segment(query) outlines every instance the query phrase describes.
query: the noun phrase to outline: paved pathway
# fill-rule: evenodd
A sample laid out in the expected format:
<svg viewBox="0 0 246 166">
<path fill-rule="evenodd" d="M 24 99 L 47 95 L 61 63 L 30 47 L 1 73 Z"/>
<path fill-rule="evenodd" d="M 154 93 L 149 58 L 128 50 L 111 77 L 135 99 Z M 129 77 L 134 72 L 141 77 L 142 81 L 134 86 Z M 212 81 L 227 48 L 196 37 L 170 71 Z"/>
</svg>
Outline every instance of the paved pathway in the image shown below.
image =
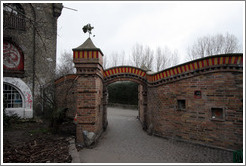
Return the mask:
<svg viewBox="0 0 246 166">
<path fill-rule="evenodd" d="M 140 123 L 136 118 L 138 114 L 138 111 L 134 110 L 115 108 L 108 108 L 108 117 L 109 125 L 106 132 L 102 136 L 97 146 L 92 149 L 84 149 L 79 152 L 80 161 L 86 163 L 208 163 L 221 162 L 225 163 L 232 162 L 233 157 L 231 152 L 224 151 L 216 149 L 209 148 L 171 140 L 167 140 L 162 138 L 147 135 L 146 131 L 143 131 Z"/>
</svg>

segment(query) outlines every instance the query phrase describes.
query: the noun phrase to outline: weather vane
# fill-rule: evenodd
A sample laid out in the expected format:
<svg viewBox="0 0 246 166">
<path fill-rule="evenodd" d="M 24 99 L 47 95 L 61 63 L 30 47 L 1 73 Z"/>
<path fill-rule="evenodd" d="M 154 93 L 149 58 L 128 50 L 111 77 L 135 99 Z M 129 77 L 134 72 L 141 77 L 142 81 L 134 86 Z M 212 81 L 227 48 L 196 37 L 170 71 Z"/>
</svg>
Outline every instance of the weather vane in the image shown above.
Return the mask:
<svg viewBox="0 0 246 166">
<path fill-rule="evenodd" d="M 93 27 L 89 24 L 88 24 L 86 25 L 85 25 L 82 29 L 84 33 L 88 33 L 87 32 L 89 33 L 89 38 L 90 36 L 92 33 L 91 34 L 92 29 L 94 29 L 94 27 Z M 95 35 L 92 36 L 95 37 Z"/>
</svg>

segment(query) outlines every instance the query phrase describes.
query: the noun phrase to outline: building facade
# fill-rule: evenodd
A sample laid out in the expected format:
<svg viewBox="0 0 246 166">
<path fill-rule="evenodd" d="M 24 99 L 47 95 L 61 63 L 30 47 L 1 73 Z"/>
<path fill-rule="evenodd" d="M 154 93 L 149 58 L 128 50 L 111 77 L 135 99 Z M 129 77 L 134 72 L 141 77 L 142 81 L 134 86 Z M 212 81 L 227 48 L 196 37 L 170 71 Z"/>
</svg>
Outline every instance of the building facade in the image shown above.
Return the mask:
<svg viewBox="0 0 246 166">
<path fill-rule="evenodd" d="M 7 114 L 11 114 L 15 113 L 24 118 L 32 118 L 36 111 L 42 111 L 42 104 L 39 96 L 42 94 L 40 89 L 45 86 L 54 79 L 56 64 L 56 51 L 57 29 L 57 20 L 61 13 L 63 7 L 62 4 L 46 3 L 4 3 L 3 6 L 3 54 L 2 52 L 3 60 L 3 102 Z"/>
</svg>

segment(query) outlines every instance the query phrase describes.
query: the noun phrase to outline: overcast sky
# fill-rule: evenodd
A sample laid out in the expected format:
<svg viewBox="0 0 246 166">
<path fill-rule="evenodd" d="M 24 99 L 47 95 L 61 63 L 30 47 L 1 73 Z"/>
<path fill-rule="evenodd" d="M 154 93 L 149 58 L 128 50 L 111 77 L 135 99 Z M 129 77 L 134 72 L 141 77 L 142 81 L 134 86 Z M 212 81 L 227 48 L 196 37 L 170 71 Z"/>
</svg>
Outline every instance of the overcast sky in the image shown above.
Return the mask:
<svg viewBox="0 0 246 166">
<path fill-rule="evenodd" d="M 88 34 L 84 34 L 82 30 L 83 26 L 89 23 L 95 28 L 91 32 L 96 36 L 91 38 L 96 46 L 99 47 L 106 56 L 110 56 L 114 52 L 120 53 L 124 50 L 127 57 L 130 54 L 132 47 L 137 43 L 150 46 L 154 51 L 158 46 L 163 47 L 167 46 L 172 50 L 177 49 L 180 61 L 184 63 L 187 52 L 187 47 L 190 45 L 199 37 L 221 33 L 223 34 L 227 33 L 234 34 L 243 45 L 244 35 L 244 28 L 245 2 L 221 1 L 215 2 L 211 1 L 189 2 L 165 2 L 167 1 L 159 2 L 109 2 L 80 2 L 70 3 L 72 2 L 63 3 L 64 6 L 78 10 L 78 11 L 69 10 L 64 8 L 61 15 L 58 20 L 58 27 L 57 50 L 58 56 L 64 51 L 70 51 L 72 54 L 72 48 L 78 47 L 88 38 Z"/>
</svg>

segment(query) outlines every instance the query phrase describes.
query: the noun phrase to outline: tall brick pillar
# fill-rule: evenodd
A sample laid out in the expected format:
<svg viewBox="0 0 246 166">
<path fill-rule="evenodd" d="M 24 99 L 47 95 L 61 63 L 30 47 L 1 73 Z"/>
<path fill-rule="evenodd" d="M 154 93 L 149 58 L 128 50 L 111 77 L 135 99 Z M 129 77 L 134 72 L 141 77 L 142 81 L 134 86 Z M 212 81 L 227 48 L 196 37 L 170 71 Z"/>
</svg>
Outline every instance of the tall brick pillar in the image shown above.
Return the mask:
<svg viewBox="0 0 246 166">
<path fill-rule="evenodd" d="M 107 115 L 107 111 L 108 99 L 108 91 L 106 86 L 104 86 L 103 97 L 103 127 L 104 131 L 105 131 L 108 125 Z"/>
<path fill-rule="evenodd" d="M 77 98 L 76 102 L 77 108 L 77 126 L 76 131 L 77 143 L 84 144 L 84 138 L 83 131 L 92 132 L 97 136 L 101 134 L 103 126 L 103 78 L 103 54 L 100 49 L 95 46 L 89 37 L 83 44 L 78 47 L 73 49 L 73 60 L 79 77 L 77 80 Z"/>
<path fill-rule="evenodd" d="M 138 87 L 138 99 L 139 99 L 138 103 L 139 115 L 140 121 L 142 124 L 143 129 L 146 130 L 148 128 L 149 124 L 149 118 L 147 112 L 147 86 L 144 86 L 140 84 Z"/>
</svg>

